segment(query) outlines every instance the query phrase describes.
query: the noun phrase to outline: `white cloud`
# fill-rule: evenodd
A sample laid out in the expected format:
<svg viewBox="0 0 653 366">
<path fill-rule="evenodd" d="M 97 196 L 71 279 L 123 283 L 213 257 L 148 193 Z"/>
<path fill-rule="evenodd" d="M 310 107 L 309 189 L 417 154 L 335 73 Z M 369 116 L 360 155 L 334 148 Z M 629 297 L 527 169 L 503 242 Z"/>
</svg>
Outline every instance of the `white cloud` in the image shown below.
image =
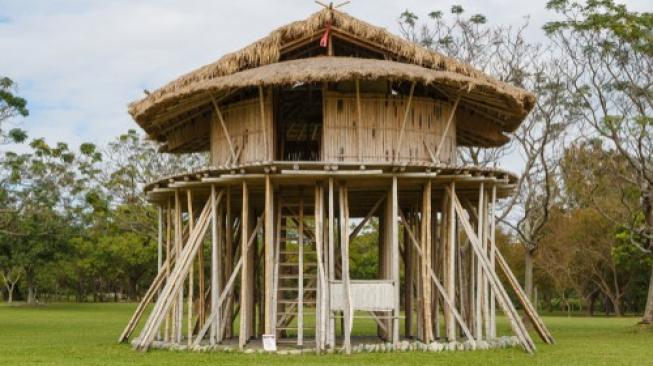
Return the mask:
<svg viewBox="0 0 653 366">
<path fill-rule="evenodd" d="M 30 1 L 0 1 L 0 73 L 18 81 L 22 95 L 27 97 L 32 114 L 21 124 L 33 137 L 44 136 L 49 141 L 63 140 L 73 144 L 88 141 L 103 143 L 130 128 L 137 127 L 126 112 L 127 103 L 143 96 L 143 88 L 152 90 L 180 75 L 250 43 L 280 25 L 306 17 L 320 8 L 311 0 L 173 1 L 169 0 L 63 1 L 36 0 Z M 433 2 L 413 0 L 398 1 L 384 0 L 355 0 L 344 9 L 361 19 L 397 32 L 397 19 L 402 10 L 409 9 L 422 16 L 438 7 L 446 12 L 452 3 L 461 3 L 469 13 L 483 13 L 495 24 L 520 24 L 524 15 L 531 15 L 540 20 L 546 18 L 543 1 L 536 5 L 529 1 L 509 0 Z M 645 0 L 630 1 L 635 8 L 646 8 Z M 533 22 L 536 34 L 540 24 Z"/>
</svg>

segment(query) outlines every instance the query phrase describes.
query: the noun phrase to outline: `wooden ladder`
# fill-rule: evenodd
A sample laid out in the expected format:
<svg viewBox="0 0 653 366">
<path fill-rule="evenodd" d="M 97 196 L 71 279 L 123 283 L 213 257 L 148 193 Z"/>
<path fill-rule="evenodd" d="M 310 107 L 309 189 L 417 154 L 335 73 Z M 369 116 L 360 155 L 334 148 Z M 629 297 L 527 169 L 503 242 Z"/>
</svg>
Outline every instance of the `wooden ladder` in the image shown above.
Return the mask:
<svg viewBox="0 0 653 366">
<path fill-rule="evenodd" d="M 275 264 L 277 276 L 276 287 L 276 319 L 277 343 L 292 343 L 302 348 L 306 342 L 312 342 L 305 337 L 304 331 L 313 328 L 305 325 L 306 315 L 315 316 L 317 285 L 317 260 L 313 225 L 309 226 L 304 214 L 307 207 L 310 207 L 301 196 L 296 203 L 282 202 L 280 208 L 280 234 L 277 260 Z M 296 334 L 296 339 L 278 337 L 283 334 Z"/>
</svg>

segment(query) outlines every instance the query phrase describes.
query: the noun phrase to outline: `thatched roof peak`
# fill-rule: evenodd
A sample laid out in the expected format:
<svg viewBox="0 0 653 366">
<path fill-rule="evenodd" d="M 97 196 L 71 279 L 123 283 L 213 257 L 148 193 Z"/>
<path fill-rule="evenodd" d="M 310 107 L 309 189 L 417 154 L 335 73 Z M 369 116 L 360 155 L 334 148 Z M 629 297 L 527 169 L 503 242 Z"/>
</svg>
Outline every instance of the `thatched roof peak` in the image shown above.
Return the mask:
<svg viewBox="0 0 653 366">
<path fill-rule="evenodd" d="M 379 52 L 388 61 L 417 66 L 429 70 L 442 72 L 461 77 L 470 82 L 492 87 L 496 92 L 492 96 L 502 104 L 506 98 L 513 100 L 505 105 L 506 112 L 511 116 L 506 131 L 516 128 L 515 117 L 520 121 L 533 106 L 535 97 L 527 91 L 499 81 L 483 73 L 471 66 L 420 46 L 393 34 L 383 28 L 372 25 L 338 10 L 326 8 L 313 14 L 304 20 L 292 22 L 273 31 L 268 35 L 238 51 L 225 55 L 217 61 L 199 68 L 176 79 L 129 106 L 129 112 L 140 125 L 151 135 L 156 133 L 151 127 L 153 120 L 159 125 L 167 123 L 161 120 L 161 112 L 170 110 L 172 104 L 179 102 L 182 97 L 197 96 L 194 91 L 211 91 L 212 85 L 224 84 L 220 79 L 248 70 L 284 61 L 284 54 L 298 45 L 318 40 L 324 32 L 328 24 L 334 37 L 341 37 Z M 162 136 L 151 136 L 160 141 Z M 465 86 L 471 91 L 469 82 Z"/>
</svg>

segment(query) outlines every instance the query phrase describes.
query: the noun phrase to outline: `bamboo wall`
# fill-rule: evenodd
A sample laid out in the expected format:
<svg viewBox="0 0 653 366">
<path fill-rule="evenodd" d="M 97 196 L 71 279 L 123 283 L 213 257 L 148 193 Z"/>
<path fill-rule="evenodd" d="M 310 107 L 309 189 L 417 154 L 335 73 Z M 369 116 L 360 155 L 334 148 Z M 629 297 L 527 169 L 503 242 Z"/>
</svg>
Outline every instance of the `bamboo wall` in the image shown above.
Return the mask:
<svg viewBox="0 0 653 366">
<path fill-rule="evenodd" d="M 409 162 L 432 162 L 431 156 L 425 145 L 427 144 L 434 155 L 437 151 L 451 108 L 449 103 L 426 98 L 413 98 L 408 116 L 401 149 L 398 155 L 396 151 L 401 128 L 404 119 L 407 97 L 390 96 L 385 94 L 361 94 L 362 135 L 361 140 L 363 162 L 388 162 L 392 161 Z M 239 102 L 223 107 L 221 111 L 235 150 L 244 149 L 239 155 L 238 163 L 247 163 L 273 160 L 273 123 L 272 102 L 269 94 L 264 101 L 266 131 L 268 142 L 267 151 L 261 131 L 261 110 L 258 98 Z M 359 147 L 356 101 L 355 93 L 328 92 L 324 99 L 324 120 L 322 150 L 321 155 L 323 161 L 359 161 L 358 151 Z M 221 165 L 226 163 L 230 156 L 230 148 L 217 116 L 211 123 L 211 156 L 213 165 Z M 455 161 L 456 153 L 456 128 L 454 119 L 444 139 L 439 160 L 446 163 Z"/>
<path fill-rule="evenodd" d="M 393 160 L 404 118 L 407 101 L 407 97 L 396 97 L 383 94 L 361 94 L 362 138 L 362 158 L 364 162 L 388 162 Z M 424 144 L 427 143 L 432 152 L 436 152 L 452 106 L 447 103 L 425 98 L 413 98 L 406 125 L 402 146 L 396 161 L 411 162 L 431 162 L 430 155 Z M 322 155 L 326 161 L 358 161 L 358 140 L 356 100 L 355 94 L 330 92 L 325 96 L 324 117 L 324 141 Z M 439 161 L 446 162 L 455 161 L 456 145 L 455 119 L 451 125 L 444 140 Z"/>
<path fill-rule="evenodd" d="M 268 140 L 267 152 L 261 127 L 261 107 L 259 98 L 242 101 L 220 108 L 230 137 L 236 151 L 240 150 L 238 162 L 245 163 L 258 162 L 272 160 L 273 135 L 272 110 L 272 98 L 268 95 L 264 101 L 264 114 L 267 140 Z M 216 115 L 211 124 L 211 164 L 216 165 L 225 164 L 230 157 L 230 147 L 220 122 Z"/>
</svg>

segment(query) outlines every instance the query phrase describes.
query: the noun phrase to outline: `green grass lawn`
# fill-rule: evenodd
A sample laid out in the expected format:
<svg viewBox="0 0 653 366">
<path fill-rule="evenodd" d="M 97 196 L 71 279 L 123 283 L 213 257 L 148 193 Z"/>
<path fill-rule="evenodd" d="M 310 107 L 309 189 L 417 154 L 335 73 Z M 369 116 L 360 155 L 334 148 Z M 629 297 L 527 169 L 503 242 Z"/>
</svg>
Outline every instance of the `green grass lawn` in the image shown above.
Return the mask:
<svg viewBox="0 0 653 366">
<path fill-rule="evenodd" d="M 529 356 L 519 349 L 441 353 L 387 353 L 344 355 L 312 355 L 290 356 L 228 353 L 198 353 L 155 350 L 145 353 L 135 352 L 128 344 L 119 345 L 115 343 L 117 338 L 135 306 L 134 304 L 54 304 L 37 307 L 15 306 L 10 307 L 2 304 L 0 308 L 0 365 L 233 365 L 300 365 L 304 366 L 316 364 L 331 365 L 449 365 L 453 364 L 470 365 L 653 365 L 653 330 L 636 326 L 637 318 L 621 318 L 548 316 L 544 319 L 559 343 L 550 347 L 539 342 L 537 355 Z"/>
</svg>

